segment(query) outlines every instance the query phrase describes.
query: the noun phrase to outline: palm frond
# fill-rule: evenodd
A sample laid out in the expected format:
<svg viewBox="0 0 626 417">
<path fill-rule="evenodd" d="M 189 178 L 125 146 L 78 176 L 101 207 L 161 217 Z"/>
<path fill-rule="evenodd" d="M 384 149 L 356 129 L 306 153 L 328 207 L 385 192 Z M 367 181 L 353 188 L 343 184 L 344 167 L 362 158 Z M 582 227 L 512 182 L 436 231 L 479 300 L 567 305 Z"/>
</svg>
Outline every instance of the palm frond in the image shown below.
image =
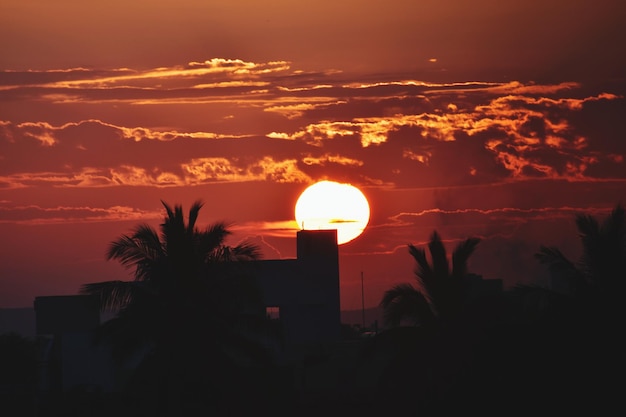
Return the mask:
<svg viewBox="0 0 626 417">
<path fill-rule="evenodd" d="M 170 205 L 168 204 L 163 200 L 161 200 L 161 202 L 165 209 L 166 209 L 167 217 L 170 218 L 174 216 L 174 213 Z"/>
<path fill-rule="evenodd" d="M 220 253 L 220 249 L 225 246 L 226 239 L 231 233 L 226 222 L 217 222 L 210 225 L 203 230 L 195 234 L 196 243 L 195 244 L 195 249 L 199 257 L 206 261 L 212 261 L 212 259 Z"/>
<path fill-rule="evenodd" d="M 423 277 L 422 278 L 431 307 L 437 316 L 441 318 L 448 315 L 452 310 L 455 305 L 459 304 L 460 290 L 456 287 L 460 286 L 451 280 L 446 250 L 439 234 L 435 230 L 432 234 L 428 245 L 432 262 L 432 275 Z"/>
<path fill-rule="evenodd" d="M 579 262 L 579 268 L 595 283 L 598 288 L 603 288 L 608 291 L 616 290 L 624 285 L 624 277 L 626 273 L 626 230 L 623 225 L 626 221 L 623 208 L 618 204 L 601 224 L 589 216 L 578 216 L 577 222 L 583 245 L 583 254 Z"/>
<path fill-rule="evenodd" d="M 583 253 L 579 263 L 582 270 L 592 276 L 593 275 L 592 271 L 599 266 L 597 261 L 601 258 L 605 250 L 603 238 L 599 223 L 593 216 L 585 214 L 580 214 L 576 216 L 576 224 L 583 247 Z"/>
<path fill-rule="evenodd" d="M 135 289 L 134 283 L 127 281 L 121 281 L 110 281 L 94 283 L 90 283 L 82 285 L 79 291 L 81 294 L 94 295 L 98 297 L 101 311 L 122 308 L 129 304 L 132 300 Z"/>
<path fill-rule="evenodd" d="M 469 238 L 458 244 L 453 252 L 452 259 L 452 272 L 453 276 L 457 279 L 461 279 L 466 276 L 467 272 L 467 264 L 470 257 L 474 252 L 477 246 L 480 242 L 480 238 Z"/>
<path fill-rule="evenodd" d="M 619 204 L 612 210 L 610 215 L 603 223 L 601 227 L 601 232 L 606 238 L 610 247 L 614 249 L 614 254 L 623 261 L 626 261 L 626 214 L 623 207 Z"/>
<path fill-rule="evenodd" d="M 142 258 L 153 259 L 161 253 L 161 243 L 155 230 L 147 224 L 137 226 L 131 235 L 123 235 L 119 238 L 111 243 L 106 254 L 107 260 L 116 259 L 125 265 L 129 263 L 132 265 L 136 258 Z"/>
<path fill-rule="evenodd" d="M 215 222 L 210 225 L 204 230 L 204 234 L 215 242 L 214 245 L 216 246 L 223 243 L 228 236 L 232 234 L 229 228 L 230 224 L 223 221 L 218 221 L 220 222 Z"/>
<path fill-rule="evenodd" d="M 557 248 L 544 246 L 542 245 L 539 250 L 534 256 L 542 263 L 547 264 L 551 268 L 556 268 L 567 272 L 572 271 L 576 269 L 575 265 L 563 255 L 561 251 Z"/>
<path fill-rule="evenodd" d="M 154 250 L 158 250 L 162 249 L 162 243 L 159 238 L 157 231 L 151 226 L 147 224 L 141 224 L 135 228 L 132 235 L 133 239 L 144 242 L 144 245 L 150 247 Z"/>
<path fill-rule="evenodd" d="M 428 284 L 432 285 L 433 270 L 428 262 L 425 251 L 424 250 L 413 245 L 409 243 L 408 248 L 409 252 L 416 262 L 416 266 L 414 271 L 416 279 L 420 287 L 423 291 L 428 292 Z M 428 283 L 424 282 L 425 279 Z"/>
<path fill-rule="evenodd" d="M 192 205 L 189 211 L 189 217 L 187 227 L 187 234 L 191 234 L 195 231 L 196 223 L 199 213 L 200 209 L 202 208 L 204 204 L 201 200 L 196 200 Z"/>
<path fill-rule="evenodd" d="M 432 271 L 427 259 L 425 251 L 423 249 L 419 248 L 412 244 L 408 244 L 408 249 L 410 254 L 415 260 L 419 269 L 418 271 L 418 275 L 425 274 L 432 274 Z"/>
<path fill-rule="evenodd" d="M 185 230 L 184 223 L 184 219 L 183 210 L 181 205 L 174 205 L 174 207 L 170 206 L 162 200 L 162 203 L 166 210 L 167 215 L 161 225 L 162 229 L 172 230 L 183 231 Z"/>
<path fill-rule="evenodd" d="M 446 250 L 444 245 L 439 234 L 435 230 L 431 236 L 428 245 L 432 261 L 432 268 L 438 280 L 447 278 L 449 274 L 449 268 Z"/>
<path fill-rule="evenodd" d="M 232 253 L 235 261 L 250 261 L 259 259 L 261 256 L 260 248 L 256 245 L 248 242 L 245 242 L 233 247 L 232 248 Z"/>
<path fill-rule="evenodd" d="M 602 232 L 606 240 L 605 266 L 611 271 L 606 277 L 610 276 L 611 286 L 622 293 L 626 286 L 626 212 L 619 203 L 612 211 L 610 215 L 605 221 L 602 226 Z"/>
<path fill-rule="evenodd" d="M 542 245 L 535 256 L 540 262 L 547 265 L 550 271 L 553 276 L 560 277 L 566 280 L 574 292 L 578 292 L 581 291 L 588 286 L 588 284 L 584 274 L 579 270 L 575 264 L 565 257 L 565 256 L 558 248 L 548 247 Z"/>
<path fill-rule="evenodd" d="M 156 231 L 147 225 L 139 225 L 131 236 L 123 235 L 116 240 L 110 243 L 106 256 L 107 260 L 117 259 L 121 264 L 127 268 L 135 267 L 135 279 L 143 281 L 153 269 L 154 264 L 157 264 L 164 254 L 162 246 Z"/>
<path fill-rule="evenodd" d="M 384 311 L 384 319 L 386 324 L 392 326 L 399 326 L 403 321 L 408 320 L 416 324 L 421 324 L 426 325 L 432 323 L 434 319 L 434 315 L 427 299 L 422 293 L 409 284 L 398 284 L 385 292 L 379 305 Z"/>
<path fill-rule="evenodd" d="M 626 232 L 626 214 L 624 209 L 619 203 L 611 212 L 609 216 L 605 220 L 602 225 L 602 230 L 605 234 L 614 233 L 623 235 L 624 232 Z"/>
<path fill-rule="evenodd" d="M 576 224 L 580 234 L 583 239 L 586 237 L 596 237 L 599 235 L 600 227 L 599 223 L 593 216 L 586 214 L 580 214 L 576 216 Z"/>
</svg>

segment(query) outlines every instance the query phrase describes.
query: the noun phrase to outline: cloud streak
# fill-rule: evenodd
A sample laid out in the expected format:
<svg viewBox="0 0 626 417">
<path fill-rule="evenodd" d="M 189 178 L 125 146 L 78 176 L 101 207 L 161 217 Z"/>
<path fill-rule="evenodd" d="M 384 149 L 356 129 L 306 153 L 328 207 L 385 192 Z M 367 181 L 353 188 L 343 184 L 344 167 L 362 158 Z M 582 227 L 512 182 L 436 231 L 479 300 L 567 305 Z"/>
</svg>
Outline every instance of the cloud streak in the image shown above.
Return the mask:
<svg viewBox="0 0 626 417">
<path fill-rule="evenodd" d="M 348 81 L 349 74 L 307 73 L 291 69 L 288 61 L 256 63 L 239 60 L 213 59 L 184 66 L 141 71 L 125 68 L 107 71 L 92 71 L 83 68 L 33 72 L 4 71 L 0 76 L 4 90 L 12 91 L 17 102 L 32 105 L 34 115 L 40 106 L 71 106 L 90 103 L 90 113 L 99 117 L 55 123 L 49 120 L 1 121 L 2 161 L 21 161 L 0 168 L 0 182 L 4 188 L 20 188 L 38 185 L 88 187 L 119 186 L 185 186 L 217 181 L 252 181 L 305 182 L 321 178 L 314 168 L 320 166 L 350 169 L 358 183 L 403 185 L 403 173 L 443 169 L 445 178 L 456 178 L 448 185 L 543 178 L 589 181 L 612 179 L 624 164 L 625 145 L 615 137 L 594 137 L 592 128 L 580 129 L 580 118 L 591 126 L 613 116 L 616 123 L 625 101 L 621 95 L 605 92 L 581 96 L 582 85 L 570 82 L 555 84 L 474 82 L 432 83 L 415 80 Z M 205 130 L 186 130 L 173 126 L 153 125 L 133 126 L 115 121 L 127 112 L 141 120 L 145 103 L 170 110 L 176 115 L 221 105 L 221 116 L 207 121 Z M 390 168 L 386 172 L 372 162 L 382 157 Z M 597 145 L 598 141 L 610 142 L 610 152 L 603 152 Z M 477 158 L 470 163 L 461 156 L 470 152 Z M 111 115 L 110 102 L 122 107 Z M 281 123 L 287 130 L 274 130 Z M 225 88 L 230 92 L 212 94 Z"/>
<path fill-rule="evenodd" d="M 480 81 L 469 79 L 450 82 L 427 81 L 392 73 L 370 75 L 332 70 L 302 71 L 287 61 L 256 61 L 219 58 L 149 69 L 132 68 L 94 69 L 80 67 L 47 71 L 0 71 L 0 226 L 6 234 L 28 236 L 36 231 L 76 227 L 92 228 L 108 225 L 123 233 L 131 224 L 146 221 L 156 225 L 163 215 L 160 200 L 186 204 L 200 196 L 207 197 L 207 218 L 236 220 L 232 227 L 235 240 L 253 239 L 271 256 L 294 257 L 293 239 L 298 227 L 292 219 L 296 198 L 308 184 L 324 178 L 360 186 L 371 203 L 371 221 L 363 235 L 340 250 L 350 268 L 368 268 L 384 275 L 376 260 L 399 257 L 405 243 L 423 244 L 432 230 L 438 230 L 450 245 L 469 236 L 480 236 L 487 251 L 502 251 L 516 264 L 523 264 L 541 240 L 549 243 L 557 238 L 547 230 L 567 230 L 568 220 L 579 211 L 603 215 L 626 190 L 625 144 L 622 138 L 626 128 L 624 91 L 592 87 L 582 82 Z M 477 263 L 487 274 L 497 277 L 508 271 L 502 263 L 477 255 Z M 531 280 L 520 269 L 505 278 L 509 282 Z M 102 235 L 103 244 L 113 237 Z"/>
</svg>

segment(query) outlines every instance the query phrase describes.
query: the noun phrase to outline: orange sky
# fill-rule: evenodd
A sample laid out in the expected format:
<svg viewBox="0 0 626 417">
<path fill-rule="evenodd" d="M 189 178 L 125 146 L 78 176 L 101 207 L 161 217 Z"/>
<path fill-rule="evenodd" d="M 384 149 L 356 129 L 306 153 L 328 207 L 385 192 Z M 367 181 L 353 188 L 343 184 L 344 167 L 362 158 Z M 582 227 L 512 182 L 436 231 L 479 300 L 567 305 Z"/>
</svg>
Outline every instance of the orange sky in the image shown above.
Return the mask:
<svg viewBox="0 0 626 417">
<path fill-rule="evenodd" d="M 80 1 L 0 0 L 0 237 L 0 307 L 31 306 L 35 295 L 74 294 L 82 283 L 131 277 L 118 265 L 103 261 L 108 242 L 144 220 L 156 226 L 164 215 L 160 200 L 189 207 L 197 198 L 207 202 L 199 217 L 202 225 L 221 220 L 234 222 L 234 243 L 247 238 L 261 245 L 265 258 L 295 257 L 294 205 L 299 194 L 314 181 L 326 179 L 357 185 L 370 200 L 372 218 L 365 234 L 340 248 L 342 308 L 360 309 L 360 271 L 364 271 L 367 305 L 374 306 L 390 285 L 411 280 L 413 266 L 405 244 L 422 244 L 436 228 L 450 246 L 472 235 L 483 239 L 472 259 L 471 269 L 487 278 L 502 278 L 507 286 L 523 283 L 545 283 L 547 273 L 532 257 L 541 244 L 556 245 L 575 258 L 579 249 L 573 217 L 580 212 L 603 216 L 619 202 L 626 203 L 626 100 L 626 60 L 622 44 L 626 7 L 620 0 L 526 2 L 522 1 L 318 1 L 308 6 L 291 1 Z"/>
</svg>

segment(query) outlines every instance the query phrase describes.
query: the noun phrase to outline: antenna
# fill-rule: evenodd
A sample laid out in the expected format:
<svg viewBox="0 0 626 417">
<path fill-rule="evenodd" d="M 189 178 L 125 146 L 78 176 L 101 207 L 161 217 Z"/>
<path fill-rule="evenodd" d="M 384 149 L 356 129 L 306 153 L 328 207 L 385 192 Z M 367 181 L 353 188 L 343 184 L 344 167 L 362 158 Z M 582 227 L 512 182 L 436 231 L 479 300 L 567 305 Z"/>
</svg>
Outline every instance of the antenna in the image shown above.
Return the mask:
<svg viewBox="0 0 626 417">
<path fill-rule="evenodd" d="M 363 271 L 361 271 L 361 284 L 362 312 L 362 329 L 365 329 L 365 315 L 364 296 L 364 288 Z"/>
</svg>

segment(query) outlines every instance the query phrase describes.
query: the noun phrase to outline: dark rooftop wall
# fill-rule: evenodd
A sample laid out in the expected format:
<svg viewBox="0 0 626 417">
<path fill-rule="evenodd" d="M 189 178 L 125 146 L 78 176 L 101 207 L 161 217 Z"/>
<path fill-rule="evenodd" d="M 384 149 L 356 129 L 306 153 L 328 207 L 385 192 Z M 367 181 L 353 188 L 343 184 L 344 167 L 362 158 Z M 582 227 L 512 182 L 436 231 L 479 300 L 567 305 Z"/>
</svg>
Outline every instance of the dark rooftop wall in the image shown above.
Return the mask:
<svg viewBox="0 0 626 417">
<path fill-rule="evenodd" d="M 38 335 L 49 334 L 56 334 L 68 332 L 79 332 L 90 331 L 96 328 L 100 322 L 100 315 L 98 299 L 96 297 L 85 295 L 72 295 L 68 296 L 46 296 L 36 297 L 34 303 L 36 315 L 36 331 Z"/>
</svg>

